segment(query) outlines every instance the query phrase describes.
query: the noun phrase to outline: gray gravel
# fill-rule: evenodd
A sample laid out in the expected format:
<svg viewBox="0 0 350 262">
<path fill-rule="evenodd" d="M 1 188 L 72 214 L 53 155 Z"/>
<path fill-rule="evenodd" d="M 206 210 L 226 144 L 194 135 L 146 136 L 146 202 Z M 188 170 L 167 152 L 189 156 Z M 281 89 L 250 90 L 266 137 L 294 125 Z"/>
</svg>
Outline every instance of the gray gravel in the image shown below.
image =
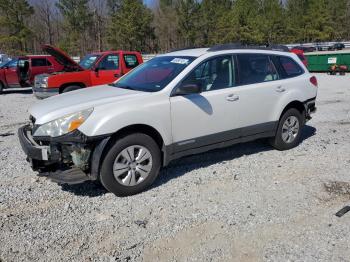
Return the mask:
<svg viewBox="0 0 350 262">
<path fill-rule="evenodd" d="M 30 168 L 20 147 L 16 134 L 17 128 L 28 120 L 27 110 L 36 101 L 30 92 L 8 92 L 0 97 L 0 261 L 209 261 L 350 261 L 350 212 L 338 219 L 334 214 L 350 202 L 350 77 L 318 75 L 319 83 L 318 112 L 304 129 L 303 142 L 298 148 L 285 152 L 276 151 L 261 141 L 236 146 L 178 160 L 162 172 L 155 186 L 146 192 L 132 197 L 119 198 L 92 183 L 72 186 L 60 186 L 38 176 Z"/>
</svg>

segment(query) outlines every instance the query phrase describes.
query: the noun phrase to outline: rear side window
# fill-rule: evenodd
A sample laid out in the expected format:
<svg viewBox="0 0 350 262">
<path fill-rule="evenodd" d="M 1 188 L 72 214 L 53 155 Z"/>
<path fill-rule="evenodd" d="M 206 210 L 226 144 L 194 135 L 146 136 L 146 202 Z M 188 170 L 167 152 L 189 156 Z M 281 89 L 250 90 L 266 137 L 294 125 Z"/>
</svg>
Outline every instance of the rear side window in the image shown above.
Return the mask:
<svg viewBox="0 0 350 262">
<path fill-rule="evenodd" d="M 128 55 L 124 55 L 124 59 L 126 67 L 129 68 L 133 68 L 139 65 L 139 63 L 137 59 L 136 55 L 130 54 L 126 54 Z"/>
<path fill-rule="evenodd" d="M 237 54 L 239 81 L 240 85 L 245 85 L 265 82 L 272 81 L 280 79 L 279 75 L 276 69 L 269 56 L 264 54 Z"/>
<path fill-rule="evenodd" d="M 46 58 L 33 58 L 32 61 L 32 67 L 37 67 L 48 66 L 48 62 Z"/>
<path fill-rule="evenodd" d="M 289 78 L 298 76 L 304 73 L 303 69 L 292 59 L 288 57 L 280 56 L 278 56 L 277 59 L 278 63 L 279 63 L 282 70 L 283 79 L 284 78 Z"/>
</svg>

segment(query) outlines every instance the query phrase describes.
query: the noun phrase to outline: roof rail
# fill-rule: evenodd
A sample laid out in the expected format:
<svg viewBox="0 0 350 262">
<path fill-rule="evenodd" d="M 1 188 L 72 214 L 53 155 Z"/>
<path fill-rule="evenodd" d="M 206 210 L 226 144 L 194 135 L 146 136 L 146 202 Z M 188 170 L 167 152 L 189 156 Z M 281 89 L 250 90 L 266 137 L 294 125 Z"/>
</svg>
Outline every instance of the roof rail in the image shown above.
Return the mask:
<svg viewBox="0 0 350 262">
<path fill-rule="evenodd" d="M 174 49 L 170 50 L 169 53 L 173 52 L 187 50 L 194 49 L 203 48 L 201 47 L 197 47 L 193 46 L 191 47 L 187 47 Z"/>
<path fill-rule="evenodd" d="M 208 52 L 213 52 L 226 50 L 235 49 L 250 49 L 267 50 L 271 50 L 285 52 L 289 52 L 289 48 L 287 46 L 279 45 L 246 45 L 239 43 L 230 43 L 228 44 L 216 45 L 208 49 Z"/>
</svg>

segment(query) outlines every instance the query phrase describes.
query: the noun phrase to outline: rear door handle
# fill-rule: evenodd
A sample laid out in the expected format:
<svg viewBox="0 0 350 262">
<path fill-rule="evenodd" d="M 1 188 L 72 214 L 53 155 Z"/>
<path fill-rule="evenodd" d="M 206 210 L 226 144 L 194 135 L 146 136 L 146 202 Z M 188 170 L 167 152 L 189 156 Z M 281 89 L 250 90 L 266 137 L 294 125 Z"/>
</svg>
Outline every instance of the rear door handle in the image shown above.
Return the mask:
<svg viewBox="0 0 350 262">
<path fill-rule="evenodd" d="M 239 100 L 239 96 L 237 95 L 231 94 L 227 96 L 226 99 L 226 100 L 231 102 L 238 101 Z"/>
<path fill-rule="evenodd" d="M 276 89 L 277 92 L 283 92 L 287 90 L 281 86 L 278 86 Z"/>
</svg>

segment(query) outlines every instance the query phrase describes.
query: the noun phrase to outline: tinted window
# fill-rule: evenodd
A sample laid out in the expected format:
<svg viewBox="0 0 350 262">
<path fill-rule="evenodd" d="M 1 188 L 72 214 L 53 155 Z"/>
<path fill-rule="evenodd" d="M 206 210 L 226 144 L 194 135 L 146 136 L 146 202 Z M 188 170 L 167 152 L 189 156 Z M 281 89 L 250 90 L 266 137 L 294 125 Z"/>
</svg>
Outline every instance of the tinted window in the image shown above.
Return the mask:
<svg viewBox="0 0 350 262">
<path fill-rule="evenodd" d="M 278 80 L 279 76 L 275 67 L 268 55 L 260 54 L 238 54 L 237 57 L 238 65 L 238 69 L 240 84 L 243 85 L 258 83 L 271 81 Z"/>
<path fill-rule="evenodd" d="M 203 91 L 207 91 L 221 89 L 230 87 L 234 86 L 235 82 L 234 75 L 233 61 L 231 56 L 224 56 L 222 57 L 218 57 L 204 62 L 195 69 L 183 82 L 183 84 L 189 84 L 193 83 L 200 84 L 202 87 Z"/>
<path fill-rule="evenodd" d="M 124 76 L 118 81 L 111 85 L 121 88 L 136 90 L 147 92 L 156 92 L 162 90 L 166 86 L 181 72 L 195 59 L 193 57 L 173 56 L 160 56 L 150 60 L 147 62 L 142 64 L 129 73 Z"/>
<path fill-rule="evenodd" d="M 38 67 L 45 66 L 49 65 L 47 63 L 47 59 L 45 58 L 33 58 L 32 61 L 32 67 Z"/>
<path fill-rule="evenodd" d="M 283 75 L 284 78 L 288 78 L 298 76 L 302 74 L 303 74 L 303 69 L 292 59 L 288 57 L 285 57 L 281 56 L 277 58 L 281 66 Z"/>
<path fill-rule="evenodd" d="M 137 59 L 136 55 L 128 54 L 129 55 L 124 55 L 124 59 L 126 67 L 129 68 L 133 68 L 139 65 L 139 63 Z"/>
<path fill-rule="evenodd" d="M 109 55 L 105 56 L 99 64 L 99 66 L 98 66 L 100 70 L 115 70 L 119 68 L 119 55 L 117 54 L 112 54 L 114 55 Z"/>
</svg>

